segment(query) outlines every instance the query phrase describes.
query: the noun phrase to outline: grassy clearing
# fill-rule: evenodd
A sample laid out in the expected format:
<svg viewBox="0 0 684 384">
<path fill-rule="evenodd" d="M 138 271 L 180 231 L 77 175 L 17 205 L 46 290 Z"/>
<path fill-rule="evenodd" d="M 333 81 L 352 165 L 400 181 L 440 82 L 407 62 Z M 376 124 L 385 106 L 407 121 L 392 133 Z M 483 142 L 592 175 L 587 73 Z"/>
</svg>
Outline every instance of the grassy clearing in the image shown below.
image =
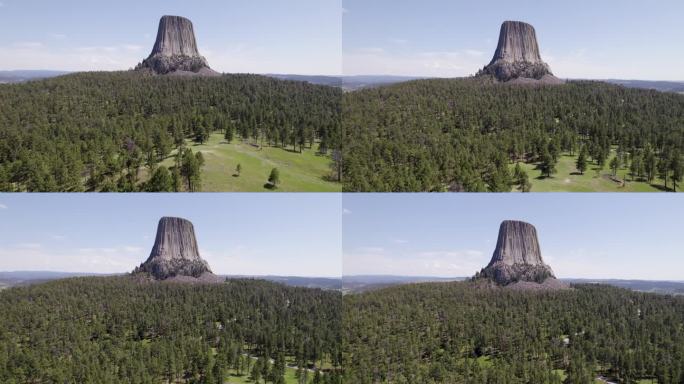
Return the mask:
<svg viewBox="0 0 684 384">
<path fill-rule="evenodd" d="M 238 139 L 229 144 L 224 141 L 222 134 L 216 133 L 210 136 L 209 142 L 200 145 L 188 140 L 188 146 L 195 152 L 202 152 L 205 160 L 205 164 L 202 170 L 202 192 L 266 192 L 271 190 L 266 187 L 269 174 L 273 168 L 279 168 L 281 183 L 275 191 L 286 192 L 341 192 L 343 186 L 339 183 L 331 182 L 326 179 L 331 172 L 330 168 L 331 160 L 329 156 L 318 155 L 316 149 L 305 149 L 302 154 L 285 149 L 265 146 L 258 148 Z M 161 164 L 168 167 L 174 166 L 174 158 L 170 157 Z M 240 176 L 236 176 L 236 167 L 239 163 L 242 168 Z"/>
<path fill-rule="evenodd" d="M 238 375 L 236 371 L 230 369 L 229 375 L 226 379 L 225 384 L 256 384 L 255 382 L 249 379 L 249 374 Z M 285 384 L 297 384 L 298 382 L 296 376 L 296 369 L 286 368 L 285 377 Z M 307 383 L 313 383 L 313 373 L 309 372 L 308 377 Z M 263 383 L 263 380 L 260 380 L 260 383 Z"/>
<path fill-rule="evenodd" d="M 587 170 L 581 176 L 576 169 L 576 163 L 577 155 L 564 154 L 560 158 L 556 167 L 557 171 L 551 178 L 543 178 L 536 164 L 520 163 L 522 168 L 526 171 L 532 184 L 532 192 L 658 192 L 665 191 L 664 184 L 661 179 L 655 179 L 652 184 L 642 181 L 633 181 L 627 168 L 623 167 L 617 171 L 618 180 L 627 180 L 624 185 L 611 180 L 612 172 L 607 165 L 601 170 L 594 162 L 590 163 Z M 617 155 L 613 149 L 605 164 L 610 164 L 611 160 Z M 668 180 L 668 187 L 671 188 L 671 184 Z M 516 166 L 512 165 L 511 170 Z"/>
<path fill-rule="evenodd" d="M 258 384 L 249 378 L 252 367 L 252 365 L 256 363 L 256 357 L 248 355 L 244 355 L 249 357 L 249 367 L 243 370 L 243 374 L 241 376 L 235 369 L 229 369 L 228 373 L 229 375 L 224 384 Z M 286 366 L 285 375 L 285 384 L 299 384 L 296 376 L 297 368 L 294 368 L 296 361 L 293 356 L 286 356 L 285 359 Z M 324 359 L 317 362 L 316 366 L 323 370 L 330 369 L 334 369 L 332 363 L 328 359 Z M 307 379 L 306 383 L 309 384 L 313 383 L 314 372 L 311 368 L 306 370 Z M 243 347 L 245 351 L 250 350 L 250 346 L 244 343 Z M 263 378 L 262 380 L 258 383 L 263 383 Z M 213 352 L 216 352 L 214 348 Z"/>
<path fill-rule="evenodd" d="M 481 356 L 477 358 L 477 362 L 480 367 L 485 368 L 490 368 L 494 366 L 494 364 L 490 357 L 488 356 Z"/>
</svg>

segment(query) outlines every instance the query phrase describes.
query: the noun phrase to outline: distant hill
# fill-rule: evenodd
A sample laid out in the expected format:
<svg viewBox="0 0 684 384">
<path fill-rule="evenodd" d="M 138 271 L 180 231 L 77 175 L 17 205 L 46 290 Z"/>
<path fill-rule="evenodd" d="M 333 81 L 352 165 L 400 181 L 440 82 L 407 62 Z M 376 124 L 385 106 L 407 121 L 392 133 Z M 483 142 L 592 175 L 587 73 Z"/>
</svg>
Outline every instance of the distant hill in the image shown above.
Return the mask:
<svg viewBox="0 0 684 384">
<path fill-rule="evenodd" d="M 14 271 L 12 272 L 0 272 L 0 290 L 6 288 L 14 286 L 24 286 L 38 284 L 50 281 L 74 277 L 97 276 L 113 276 L 117 274 L 76 273 L 66 272 L 36 271 Z M 318 288 L 328 290 L 338 290 L 342 289 L 342 279 L 328 278 L 287 276 L 227 275 L 220 276 L 231 279 L 252 279 L 263 280 L 280 283 L 289 286 L 311 288 Z"/>
<path fill-rule="evenodd" d="M 317 85 L 323 85 L 339 87 L 342 86 L 342 77 L 336 76 L 309 75 L 280 74 L 266 74 L 265 76 L 276 78 L 282 80 L 299 81 L 306 82 Z"/>
<path fill-rule="evenodd" d="M 371 75 L 337 76 L 313 75 L 279 74 L 266 74 L 265 76 L 271 77 L 283 80 L 300 81 L 306 82 L 317 85 L 323 85 L 340 87 L 347 91 L 352 91 L 361 89 L 393 84 L 415 80 L 426 79 L 429 77 L 413 76 Z M 684 81 L 660 81 L 638 80 L 604 79 L 600 81 L 623 86 L 630 88 L 649 89 L 657 90 L 663 92 L 672 92 L 684 94 Z M 42 70 L 14 70 L 12 71 L 0 71 L 0 84 L 5 83 L 19 83 L 32 80 L 42 79 L 64 75 L 70 73 L 66 71 Z"/>
<path fill-rule="evenodd" d="M 422 276 L 404 276 L 382 275 L 358 275 L 354 276 L 343 276 L 342 280 L 343 288 L 343 292 L 348 293 L 358 293 L 371 290 L 375 290 L 397 285 L 433 282 L 441 282 L 462 281 L 466 279 L 466 277 L 460 277 L 446 278 Z"/>
<path fill-rule="evenodd" d="M 50 271 L 14 271 L 10 272 L 0 272 L 0 289 L 16 286 L 25 286 L 43 283 L 44 282 L 75 277 L 98 276 L 112 276 L 112 275 L 89 273 L 55 272 Z"/>
<path fill-rule="evenodd" d="M 426 77 L 410 76 L 373 75 L 364 75 L 360 76 L 344 76 L 342 79 L 342 88 L 347 91 L 352 91 L 366 88 L 370 88 L 415 80 L 426 79 Z"/>
<path fill-rule="evenodd" d="M 468 279 L 464 277 L 443 278 L 439 277 L 422 277 L 379 275 L 360 275 L 358 276 L 344 276 L 342 280 L 343 284 L 343 291 L 346 293 L 357 293 L 385 288 L 390 286 L 419 283 L 462 281 Z M 560 278 L 561 281 L 572 284 L 597 284 L 608 285 L 640 292 L 674 295 L 684 295 L 684 281 L 660 281 L 638 280 L 602 279 L 592 279 Z"/>
<path fill-rule="evenodd" d="M 20 83 L 32 80 L 36 80 L 60 76 L 67 74 L 70 72 L 63 71 L 41 70 L 15 70 L 13 71 L 0 71 L 0 84 L 9 83 Z"/>
<path fill-rule="evenodd" d="M 601 284 L 614 286 L 640 292 L 677 295 L 684 295 L 684 282 L 680 281 L 659 281 L 637 280 L 598 279 L 561 279 L 567 282 L 575 284 Z"/>
<path fill-rule="evenodd" d="M 426 77 L 394 76 L 376 75 L 378 76 L 346 76 L 342 77 L 342 87 L 348 91 L 352 91 L 361 89 L 394 84 L 415 80 L 426 79 Z M 684 82 L 678 81 L 659 81 L 635 80 L 605 79 L 607 80 L 597 80 L 617 85 L 621 85 L 628 88 L 651 89 L 663 92 L 667 92 L 684 93 Z M 580 79 L 566 79 L 569 80 L 582 80 Z"/>
<path fill-rule="evenodd" d="M 624 86 L 630 88 L 651 89 L 663 92 L 671 92 L 680 93 L 684 94 L 684 82 L 662 81 L 654 81 L 632 80 L 621 80 L 609 79 L 604 81 L 610 83 Z"/>
<path fill-rule="evenodd" d="M 261 276 L 227 275 L 226 278 L 233 279 L 239 279 L 250 278 L 269 281 L 284 284 L 289 286 L 311 288 L 318 288 L 328 290 L 341 290 L 343 285 L 342 279 L 332 278 L 310 277 L 284 276 Z"/>
</svg>

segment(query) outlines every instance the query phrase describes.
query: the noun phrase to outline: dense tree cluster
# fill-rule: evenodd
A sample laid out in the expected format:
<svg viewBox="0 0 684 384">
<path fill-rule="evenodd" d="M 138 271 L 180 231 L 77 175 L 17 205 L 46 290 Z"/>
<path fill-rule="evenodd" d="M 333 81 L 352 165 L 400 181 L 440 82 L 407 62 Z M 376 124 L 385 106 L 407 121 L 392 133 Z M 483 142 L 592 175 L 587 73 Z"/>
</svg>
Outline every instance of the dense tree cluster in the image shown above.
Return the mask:
<svg viewBox="0 0 684 384">
<path fill-rule="evenodd" d="M 109 278 L 80 278 L 57 281 L 35 286 L 3 290 L 0 296 L 0 383 L 140 383 L 159 384 L 165 382 L 208 383 L 223 383 L 228 368 L 249 376 L 249 369 L 258 364 L 260 383 L 283 383 L 286 357 L 293 359 L 300 370 L 316 370 L 320 384 L 339 383 L 340 351 L 341 296 L 338 292 L 289 287 L 269 282 L 252 280 L 233 280 L 217 285 L 196 285 L 142 281 L 133 277 L 113 277 Z M 322 362 L 326 363 L 327 371 L 321 374 Z"/>
<path fill-rule="evenodd" d="M 574 82 L 561 86 L 538 87 L 494 84 L 480 78 L 422 80 L 348 93 L 343 96 L 343 174 L 345 191 L 510 191 L 512 186 L 529 187 L 521 175 L 513 175 L 510 166 L 513 162 L 525 161 L 537 164 L 545 177 L 553 176 L 559 155 L 563 153 L 575 154 L 582 150 L 583 160 L 577 164 L 580 172 L 585 172 L 587 158 L 603 168 L 613 147 L 617 147 L 622 165 L 630 169 L 634 178 L 650 182 L 657 176 L 669 183 L 665 188 L 676 188 L 684 175 L 684 95 L 626 88 L 597 82 Z"/>
<path fill-rule="evenodd" d="M 554 383 L 592 384 L 599 374 L 621 383 L 633 383 L 640 379 L 655 379 L 662 384 L 684 383 L 684 298 L 634 292 L 608 286 L 584 285 L 568 291 L 527 292 L 478 287 L 469 282 L 409 285 L 345 296 L 343 318 L 343 363 L 346 382 L 362 384 L 379 383 L 521 383 L 537 384 Z"/>
<path fill-rule="evenodd" d="M 253 75 L 225 75 L 219 78 L 195 78 L 155 77 L 133 72 L 115 73 L 83 73 L 21 84 L 0 86 L 0 191 L 103 191 L 162 190 L 198 190 L 199 175 L 192 172 L 193 164 L 183 148 L 186 138 L 204 143 L 212 132 L 222 132 L 229 141 L 239 137 L 256 145 L 275 145 L 299 151 L 319 141 L 321 152 L 331 154 L 339 145 L 341 91 L 335 88 Z M 140 185 L 139 172 L 145 166 L 153 176 L 159 163 L 170 155 L 174 149 L 180 154 L 173 169 L 160 170 L 152 184 Z"/>
</svg>

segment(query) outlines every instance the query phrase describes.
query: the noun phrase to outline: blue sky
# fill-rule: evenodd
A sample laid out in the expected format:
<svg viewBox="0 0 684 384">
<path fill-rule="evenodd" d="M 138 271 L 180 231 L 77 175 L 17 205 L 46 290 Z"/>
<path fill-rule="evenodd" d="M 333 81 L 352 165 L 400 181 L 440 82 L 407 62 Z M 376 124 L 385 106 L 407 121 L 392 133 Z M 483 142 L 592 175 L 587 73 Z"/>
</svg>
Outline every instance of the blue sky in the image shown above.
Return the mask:
<svg viewBox="0 0 684 384">
<path fill-rule="evenodd" d="M 543 257 L 559 278 L 608 278 L 674 280 L 684 280 L 684 259 L 681 246 L 684 211 L 684 197 L 672 194 L 557 194 L 397 194 L 387 195 L 345 194 L 343 198 L 343 271 L 344 275 L 376 274 L 453 277 L 470 276 L 488 264 L 495 247 L 500 223 L 508 218 L 532 223 L 537 229 Z"/>
<path fill-rule="evenodd" d="M 148 194 L 0 194 L 0 271 L 35 270 L 112 273 L 129 271 L 147 259 L 154 242 L 158 220 L 163 216 L 179 216 L 193 221 L 201 254 L 209 263 L 215 273 L 247 275 L 281 275 L 339 277 L 341 273 L 341 196 L 337 194 L 168 194 L 164 195 Z"/>
<path fill-rule="evenodd" d="M 536 28 L 542 55 L 557 76 L 565 78 L 615 78 L 653 80 L 684 80 L 684 30 L 683 26 L 684 4 L 681 0 L 644 1 L 640 0 L 605 1 L 587 0 L 563 1 L 521 0 L 516 1 L 502 0 L 476 1 L 448 0 L 397 1 L 391 0 L 343 0 L 344 13 L 343 28 L 343 42 L 344 70 L 345 75 L 374 74 L 436 76 L 448 77 L 470 75 L 490 62 L 496 47 L 501 23 L 506 20 L 518 20 L 530 22 Z"/>
<path fill-rule="evenodd" d="M 215 70 L 226 72 L 321 74 L 340 75 L 341 68 L 341 0 L 118 0 L 114 1 L 72 0 L 0 0 L 0 70 L 28 69 L 79 70 L 127 70 L 148 56 L 153 46 L 160 17 L 165 14 L 186 16 L 193 21 L 200 51 Z"/>
</svg>

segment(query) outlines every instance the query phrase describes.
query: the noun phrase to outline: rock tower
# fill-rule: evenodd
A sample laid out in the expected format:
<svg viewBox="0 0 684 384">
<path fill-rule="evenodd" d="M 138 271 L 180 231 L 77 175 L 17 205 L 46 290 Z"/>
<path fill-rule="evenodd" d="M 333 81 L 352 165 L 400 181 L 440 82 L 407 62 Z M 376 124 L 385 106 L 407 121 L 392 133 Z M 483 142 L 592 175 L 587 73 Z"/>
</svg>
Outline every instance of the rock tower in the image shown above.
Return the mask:
<svg viewBox="0 0 684 384">
<path fill-rule="evenodd" d="M 544 263 L 541 253 L 536 229 L 533 225 L 519 221 L 504 221 L 500 227 L 496 248 L 489 264 L 479 273 L 479 277 L 490 279 L 500 285 L 507 285 L 519 282 L 526 282 L 542 284 L 551 279 L 555 281 L 556 279 L 551 267 Z"/>
<path fill-rule="evenodd" d="M 157 280 L 164 280 L 172 278 L 179 280 L 194 280 L 211 282 L 222 280 L 212 273 L 207 262 L 200 257 L 193 225 L 190 221 L 181 218 L 169 217 L 162 217 L 159 222 L 155 242 L 149 257 L 134 273 L 147 273 Z"/>
<path fill-rule="evenodd" d="M 149 57 L 136 67 L 136 70 L 145 70 L 162 75 L 170 74 L 187 75 L 218 75 L 216 71 L 211 70 L 205 58 L 199 54 L 192 22 L 186 18 L 178 16 L 163 16 L 160 21 L 155 45 Z"/>
<path fill-rule="evenodd" d="M 478 73 L 478 76 L 492 76 L 502 82 L 506 82 L 515 80 L 528 81 L 538 80 L 548 83 L 560 83 L 561 81 L 554 76 L 549 67 L 541 58 L 536 32 L 532 25 L 518 21 L 506 21 L 502 24 L 497 48 L 491 63 Z"/>
</svg>

